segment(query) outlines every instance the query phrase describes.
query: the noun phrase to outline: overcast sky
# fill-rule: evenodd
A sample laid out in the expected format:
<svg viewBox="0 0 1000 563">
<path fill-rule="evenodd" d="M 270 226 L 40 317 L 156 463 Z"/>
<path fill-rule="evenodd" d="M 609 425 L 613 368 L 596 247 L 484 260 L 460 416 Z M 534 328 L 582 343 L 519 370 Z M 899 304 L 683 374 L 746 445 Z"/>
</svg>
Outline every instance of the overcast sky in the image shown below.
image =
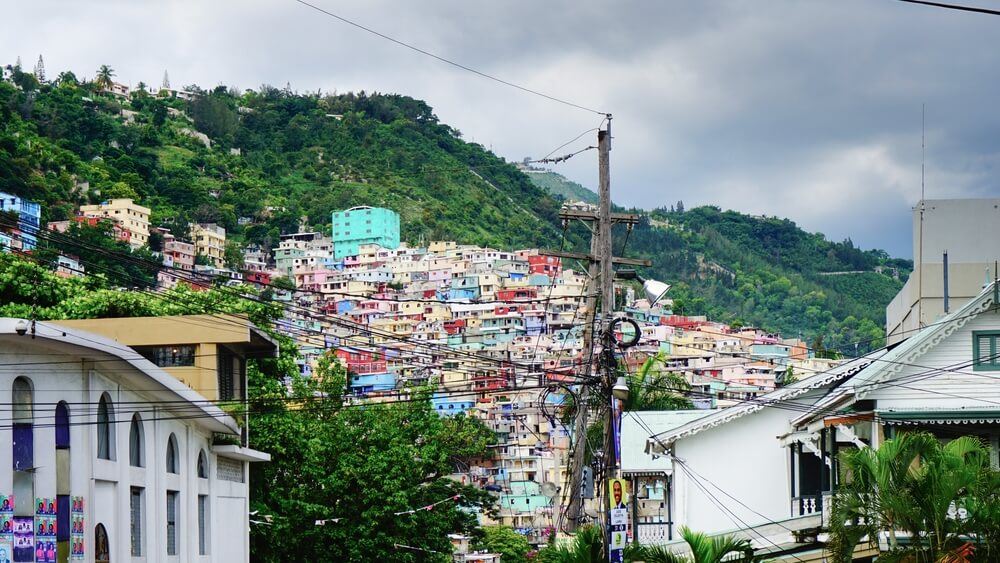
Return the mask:
<svg viewBox="0 0 1000 563">
<path fill-rule="evenodd" d="M 1000 111 L 1000 17 L 951 11 L 886 0 L 551 1 L 384 1 L 311 0 L 321 7 L 448 58 L 546 93 L 613 114 L 612 188 L 615 202 L 648 208 L 683 201 L 687 207 L 701 204 L 790 218 L 809 230 L 910 257 L 910 208 L 919 199 L 921 180 L 921 104 L 926 102 L 926 188 L 928 197 L 1000 197 Z M 538 98 L 453 68 L 336 21 L 291 0 L 87 0 L 34 0 L 8 4 L 0 29 L 0 63 L 20 57 L 28 68 L 43 54 L 49 75 L 68 69 L 90 78 L 101 63 L 113 66 L 121 82 L 159 84 L 166 69 L 174 87 L 191 83 L 255 88 L 265 83 L 299 90 L 397 92 L 426 100 L 443 121 L 510 160 L 541 156 L 601 121 L 598 116 Z M 589 151 L 554 169 L 589 187 L 597 187 L 596 152 Z M 592 133 L 558 153 L 594 144 Z M 983 6 L 1000 8 L 995 0 L 967 0 Z"/>
</svg>

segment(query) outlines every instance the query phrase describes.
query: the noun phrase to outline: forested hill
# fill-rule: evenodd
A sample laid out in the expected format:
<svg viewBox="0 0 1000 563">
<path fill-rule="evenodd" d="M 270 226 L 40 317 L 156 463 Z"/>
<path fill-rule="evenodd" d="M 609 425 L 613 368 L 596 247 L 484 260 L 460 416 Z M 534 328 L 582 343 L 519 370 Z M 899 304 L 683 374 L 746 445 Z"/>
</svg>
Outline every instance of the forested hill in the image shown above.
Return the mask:
<svg viewBox="0 0 1000 563">
<path fill-rule="evenodd" d="M 153 210 L 151 222 L 184 236 L 188 222 L 215 222 L 226 228 L 232 240 L 274 246 L 280 234 L 297 231 L 302 220 L 309 229 L 328 230 L 331 211 L 361 204 L 387 206 L 402 214 L 402 237 L 412 243 L 442 239 L 507 248 L 542 246 L 585 250 L 588 233 L 579 225 L 570 227 L 563 242 L 558 210 L 563 199 L 536 185 L 519 169 L 476 144 L 464 142 L 458 131 L 438 121 L 429 104 L 401 95 L 353 93 L 334 95 L 300 94 L 264 86 L 256 91 L 235 92 L 221 86 L 209 91 L 185 87 L 196 94 L 189 100 L 151 95 L 139 87 L 129 98 L 107 95 L 95 82 L 80 82 L 70 72 L 47 84 L 39 84 L 32 75 L 15 70 L 11 81 L 0 83 L 0 189 L 43 202 L 43 221 L 68 219 L 79 205 L 116 197 L 132 197 Z M 652 275 L 676 284 L 672 292 L 682 312 L 750 323 L 792 334 L 825 337 L 827 343 L 843 342 L 861 333 L 877 336 L 886 304 L 901 283 L 884 273 L 820 276 L 819 272 L 870 269 L 893 262 L 881 252 L 866 252 L 801 231 L 791 222 L 702 208 L 685 211 L 656 210 L 629 236 L 628 253 L 653 259 Z"/>
<path fill-rule="evenodd" d="M 550 170 L 527 168 L 522 168 L 534 184 L 544 189 L 550 194 L 568 201 L 581 201 L 593 204 L 597 204 L 599 200 L 598 194 L 578 183 L 572 181 L 560 174 Z"/>
</svg>

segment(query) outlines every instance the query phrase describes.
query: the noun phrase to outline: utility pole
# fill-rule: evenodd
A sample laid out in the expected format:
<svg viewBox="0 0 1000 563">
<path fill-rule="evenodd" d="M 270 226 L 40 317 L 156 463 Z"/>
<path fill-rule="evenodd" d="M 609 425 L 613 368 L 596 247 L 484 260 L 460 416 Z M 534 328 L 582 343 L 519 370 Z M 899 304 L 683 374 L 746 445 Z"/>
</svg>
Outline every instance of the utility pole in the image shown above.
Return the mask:
<svg viewBox="0 0 1000 563">
<path fill-rule="evenodd" d="M 608 114 L 606 128 L 598 131 L 599 173 L 599 207 L 596 213 L 589 211 L 563 210 L 559 213 L 563 220 L 576 219 L 596 224 L 592 231 L 590 254 L 542 251 L 543 254 L 589 261 L 589 278 L 587 288 L 587 317 L 583 338 L 583 350 L 590 350 L 595 343 L 594 326 L 598 326 L 598 338 L 604 350 L 610 350 L 614 343 L 608 342 L 608 328 L 614 308 L 614 264 L 649 266 L 649 260 L 636 260 L 614 257 L 611 230 L 615 223 L 636 224 L 639 220 L 639 214 L 612 213 L 610 182 L 611 114 Z M 586 435 L 588 424 L 592 365 L 588 364 L 582 366 L 583 379 L 577 398 L 578 403 L 574 426 L 576 442 L 571 460 L 570 473 L 570 498 L 567 510 L 569 532 L 576 530 L 583 512 L 583 502 L 581 486 L 587 444 Z M 605 421 L 606 434 L 604 448 L 604 459 L 607 467 L 615 466 L 610 415 Z M 613 383 L 613 369 L 604 369 L 600 376 L 601 387 L 609 394 Z M 598 293 L 601 297 L 601 323 L 595 323 Z M 595 474 L 595 491 L 604 489 L 603 484 L 597 483 Z M 607 362 L 602 360 L 599 365 L 606 367 Z M 595 285 L 601 290 L 595 292 Z"/>
</svg>

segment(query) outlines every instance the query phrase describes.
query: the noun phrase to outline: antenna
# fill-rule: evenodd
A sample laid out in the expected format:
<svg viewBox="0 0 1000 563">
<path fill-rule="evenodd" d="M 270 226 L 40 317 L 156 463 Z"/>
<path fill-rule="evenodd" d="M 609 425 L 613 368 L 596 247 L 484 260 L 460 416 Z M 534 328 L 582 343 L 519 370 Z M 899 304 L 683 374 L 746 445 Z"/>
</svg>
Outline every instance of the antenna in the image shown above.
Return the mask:
<svg viewBox="0 0 1000 563">
<path fill-rule="evenodd" d="M 926 103 L 922 103 L 922 127 L 921 150 L 921 200 L 925 200 L 925 107 Z"/>
</svg>

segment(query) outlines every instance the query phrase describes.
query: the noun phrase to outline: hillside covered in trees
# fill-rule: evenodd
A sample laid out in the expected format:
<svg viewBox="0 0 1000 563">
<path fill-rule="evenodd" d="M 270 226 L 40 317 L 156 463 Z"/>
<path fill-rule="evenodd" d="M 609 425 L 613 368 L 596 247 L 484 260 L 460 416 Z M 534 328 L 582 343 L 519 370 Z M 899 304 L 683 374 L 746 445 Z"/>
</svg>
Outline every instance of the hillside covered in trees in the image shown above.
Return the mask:
<svg viewBox="0 0 1000 563">
<path fill-rule="evenodd" d="M 191 100 L 153 94 L 140 86 L 128 98 L 103 93 L 110 77 L 99 73 L 94 82 L 82 82 L 67 71 L 50 83 L 40 84 L 33 75 L 15 69 L 10 82 L 0 82 L 0 189 L 43 203 L 43 221 L 67 220 L 79 205 L 116 197 L 132 197 L 153 210 L 151 222 L 184 236 L 188 222 L 215 222 L 226 228 L 232 241 L 274 246 L 281 234 L 305 228 L 328 230 L 332 211 L 362 204 L 390 207 L 402 215 L 402 238 L 412 243 L 443 239 L 503 248 L 542 247 L 586 250 L 588 234 L 580 225 L 569 226 L 564 242 L 558 212 L 564 195 L 476 144 L 463 141 L 460 131 L 440 122 L 426 102 L 395 94 L 300 94 L 267 86 L 240 92 L 221 86 L 208 90 L 190 86 Z M 849 241 L 834 243 L 782 219 L 752 217 L 711 207 L 690 209 L 654 209 L 628 237 L 627 254 L 648 257 L 655 263 L 647 274 L 671 283 L 678 312 L 761 326 L 836 347 L 861 339 L 879 345 L 885 306 L 901 285 L 910 265 L 879 252 L 858 250 Z M 859 270 L 864 274 L 821 275 L 827 273 Z"/>
</svg>

